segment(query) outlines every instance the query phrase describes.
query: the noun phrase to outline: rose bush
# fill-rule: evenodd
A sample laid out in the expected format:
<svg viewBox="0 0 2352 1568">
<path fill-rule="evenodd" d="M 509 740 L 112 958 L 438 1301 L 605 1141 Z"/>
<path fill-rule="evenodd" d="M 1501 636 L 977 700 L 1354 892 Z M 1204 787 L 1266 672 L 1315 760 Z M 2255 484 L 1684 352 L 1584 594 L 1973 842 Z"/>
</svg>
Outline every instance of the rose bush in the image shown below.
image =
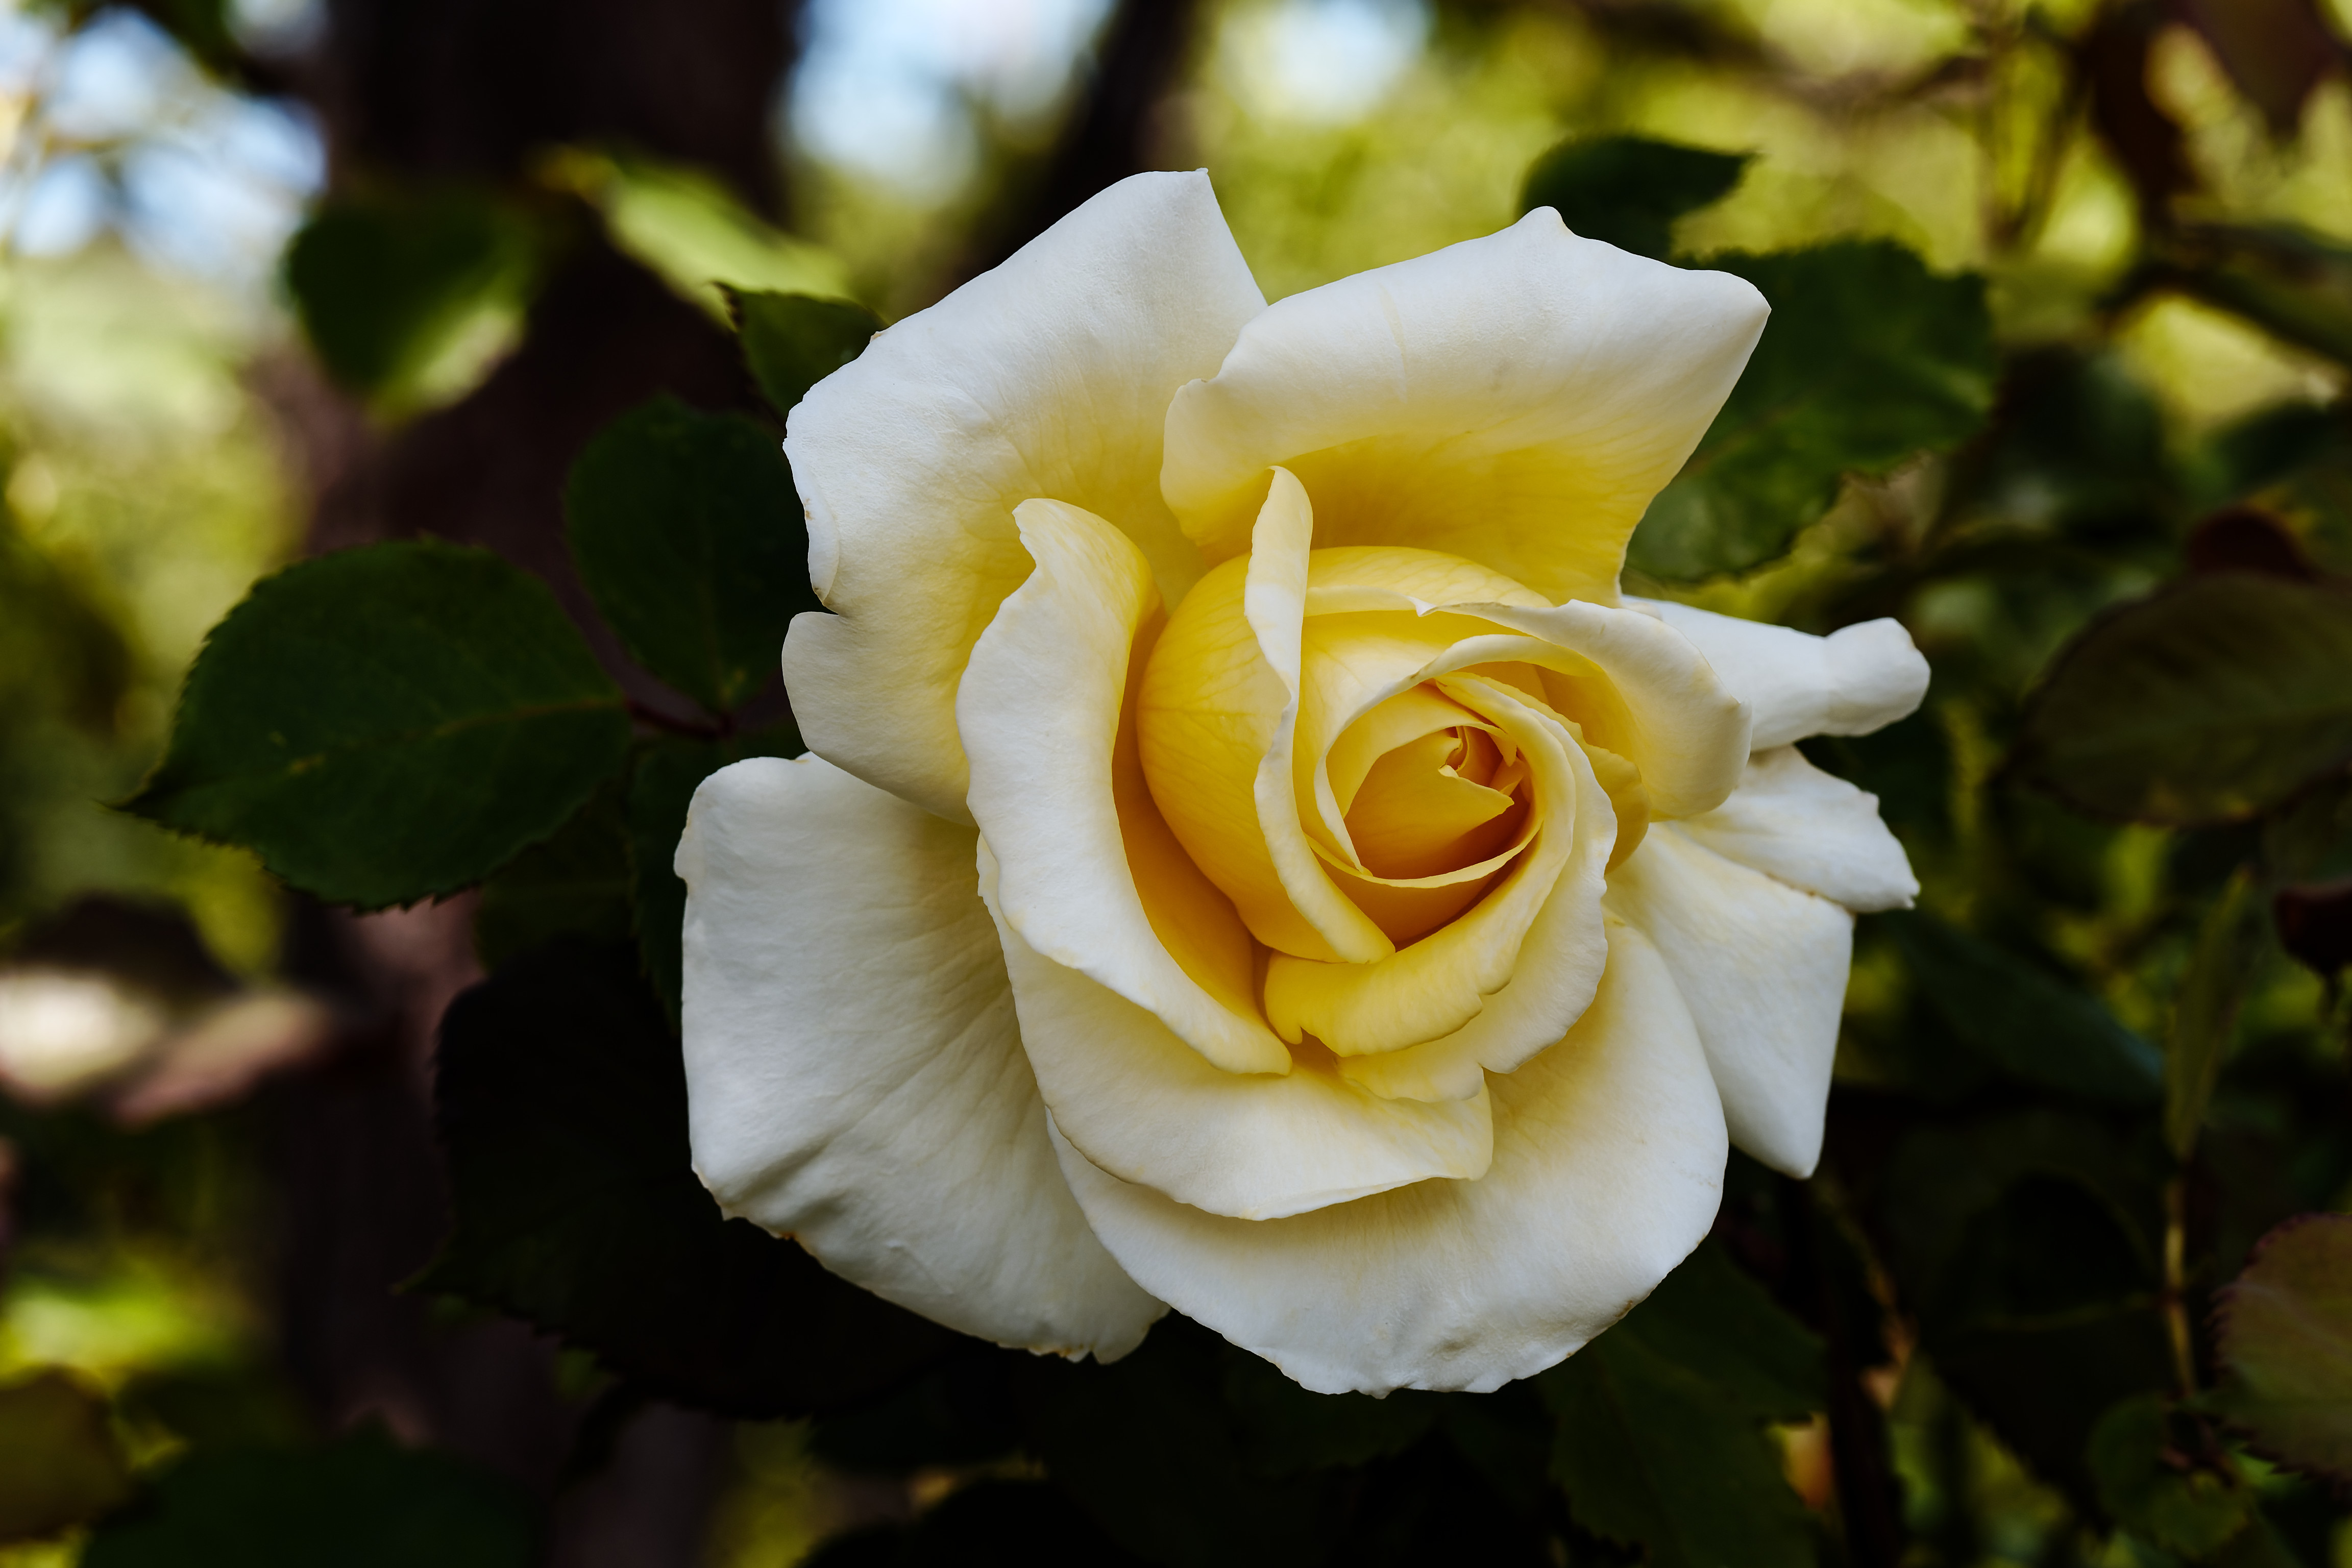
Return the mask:
<svg viewBox="0 0 2352 1568">
<path fill-rule="evenodd" d="M 1815 1163 L 1856 911 L 1907 903 L 1916 886 L 1872 797 L 1809 766 L 1792 742 L 1873 730 L 1916 706 L 1927 670 L 1898 626 L 1876 621 L 1822 638 L 1619 595 L 1618 572 L 1633 526 L 1706 429 L 1765 325 L 1765 302 L 1744 280 L 1654 262 L 1571 235 L 1548 208 L 1496 235 L 1265 305 L 1201 174 L 1147 174 L 1106 191 L 1003 266 L 885 332 L 793 411 L 786 447 L 809 518 L 811 576 L 829 611 L 795 620 L 782 658 L 809 756 L 742 762 L 703 783 L 676 858 L 686 883 L 684 1036 L 696 1168 L 726 1208 L 796 1239 L 835 1272 L 941 1322 L 1007 1345 L 1117 1357 L 1171 1304 L 1321 1391 L 1494 1387 L 1565 1357 L 1645 1295 L 1707 1232 L 1731 1142 L 1797 1176 Z"/>
</svg>

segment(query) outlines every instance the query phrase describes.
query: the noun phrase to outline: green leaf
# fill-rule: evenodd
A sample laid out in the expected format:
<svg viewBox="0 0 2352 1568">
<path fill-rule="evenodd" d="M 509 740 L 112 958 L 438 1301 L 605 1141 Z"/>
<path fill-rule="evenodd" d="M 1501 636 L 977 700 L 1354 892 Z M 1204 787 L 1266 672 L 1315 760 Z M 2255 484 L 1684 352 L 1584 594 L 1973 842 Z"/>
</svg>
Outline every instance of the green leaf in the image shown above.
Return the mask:
<svg viewBox="0 0 2352 1568">
<path fill-rule="evenodd" d="M 445 1454 L 400 1448 L 371 1430 L 323 1448 L 307 1451 L 230 1450 L 194 1453 L 165 1472 L 143 1503 L 113 1518 L 96 1532 L 80 1560 L 83 1568 L 524 1568 L 534 1560 L 535 1526 L 528 1502 L 510 1484 Z"/>
<path fill-rule="evenodd" d="M 475 913 L 475 946 L 483 967 L 493 970 L 563 935 L 599 944 L 625 943 L 631 938 L 633 882 L 623 793 L 615 781 L 601 790 L 550 839 L 525 851 L 483 883 Z"/>
<path fill-rule="evenodd" d="M 1759 1420 L 1798 1422 L 1824 1408 L 1826 1394 L 1822 1348 L 1818 1337 L 1782 1310 L 1755 1279 L 1738 1267 L 1720 1246 L 1708 1239 L 1609 1333 L 1633 1337 L 1661 1358 L 1685 1369 L 1711 1386 L 1721 1400 Z"/>
<path fill-rule="evenodd" d="M 339 384 L 403 409 L 444 401 L 462 394 L 516 337 L 540 270 L 535 234 L 525 220 L 484 195 L 453 189 L 414 198 L 341 198 L 320 209 L 294 237 L 286 253 L 285 276 L 298 318 L 321 363 Z"/>
<path fill-rule="evenodd" d="M 1236 1419 L 1241 1450 L 1248 1468 L 1258 1476 L 1279 1477 L 1336 1467 L 1359 1465 L 1403 1451 L 1428 1432 L 1439 1418 L 1442 1397 L 1425 1392 L 1402 1389 L 1381 1398 L 1357 1394 L 1330 1395 L 1307 1392 L 1269 1363 L 1249 1354 L 1226 1357 L 1222 1380 L 1223 1402 Z"/>
<path fill-rule="evenodd" d="M 728 296 L 748 364 L 767 400 L 779 415 L 787 415 L 814 384 L 856 358 L 883 323 L 873 312 L 852 301 L 769 291 L 728 289 Z"/>
<path fill-rule="evenodd" d="M 2087 1458 L 2104 1506 L 2116 1521 L 2142 1542 L 2193 1559 L 2203 1559 L 2245 1529 L 2253 1517 L 2253 1500 L 2235 1476 L 2200 1460 L 2202 1449 L 2192 1417 L 2174 1415 L 2162 1396 L 2143 1394 L 2117 1404 L 2092 1430 Z"/>
<path fill-rule="evenodd" d="M 166 758 L 127 809 L 179 831 L 249 848 L 289 884 L 331 901 L 373 909 L 452 892 L 474 883 L 557 827 L 622 763 L 630 734 L 624 700 L 543 583 L 487 552 L 431 542 L 403 542 L 352 550 L 299 563 L 264 581 L 212 631 L 185 684 Z"/>
<path fill-rule="evenodd" d="M 1874 917 L 1874 923 L 1893 935 L 1916 984 L 1938 1020 L 1960 1044 L 2012 1078 L 2095 1100 L 2144 1106 L 2158 1099 L 2164 1060 L 2153 1047 L 2118 1022 L 2097 999 L 1998 948 L 1922 912 L 1895 911 Z"/>
<path fill-rule="evenodd" d="M 449 1182 L 453 1232 L 416 1288 L 456 1296 L 526 1320 L 586 1351 L 648 1392 L 740 1415 L 798 1415 L 878 1392 L 953 1342 L 950 1334 L 829 1274 L 798 1246 L 723 1215 L 692 1173 L 687 1134 L 684 1076 L 678 1051 L 627 950 L 563 944 L 519 960 L 454 1002 L 443 1024 L 435 1095 Z"/>
<path fill-rule="evenodd" d="M 794 614 L 821 607 L 808 582 L 806 522 L 775 437 L 740 415 L 701 415 L 664 395 L 612 422 L 591 441 L 571 469 L 565 498 L 569 546 L 584 584 L 636 661 L 715 714 L 730 713 L 776 678 L 783 636 Z"/>
<path fill-rule="evenodd" d="M 0 1543 L 42 1539 L 87 1521 L 121 1503 L 132 1491 L 129 1468 L 110 1426 L 104 1397 L 64 1372 L 49 1369 L 0 1386 Z"/>
<path fill-rule="evenodd" d="M 1882 476 L 1919 451 L 1946 449 L 1976 434 L 1991 405 L 1998 363 L 1982 279 L 1971 275 L 1937 279 L 1910 252 L 1889 242 L 1843 242 L 1770 255 L 1726 254 L 1708 258 L 1706 266 L 1747 278 L 1765 295 L 1774 312 L 1738 384 L 1679 476 L 1654 500 L 1631 542 L 1629 563 L 1657 579 L 1681 582 L 1749 569 L 1784 553 L 1798 531 L 1827 513 L 1845 475 Z"/>
<path fill-rule="evenodd" d="M 708 742 L 665 737 L 644 747 L 632 772 L 627 811 L 636 931 L 645 972 L 672 1024 L 678 1018 L 681 967 L 681 934 L 687 888 L 674 871 L 674 858 L 694 792 L 705 777 L 723 767 L 753 756 L 798 756 L 804 749 L 795 728 L 787 723 L 752 733 Z"/>
<path fill-rule="evenodd" d="M 1784 1477 L 1778 1449 L 1750 1413 L 1695 1371 L 1677 1364 L 1637 1336 L 1612 1330 L 1538 1379 L 1558 1422 L 1552 1472 L 1567 1491 L 1570 1511 L 1579 1525 L 1595 1534 L 1643 1547 L 1655 1568 L 1801 1568 L 1817 1560 L 1808 1515 Z"/>
<path fill-rule="evenodd" d="M 2185 1162 L 2195 1145 L 2221 1066 L 2235 1032 L 2238 1012 L 2255 966 L 2267 945 L 2268 923 L 2263 900 L 2255 895 L 2251 871 L 2242 868 L 2230 880 L 2205 917 L 2176 1002 L 2167 1047 L 2164 1124 L 2167 1142 L 2176 1159 Z"/>
<path fill-rule="evenodd" d="M 2170 826 L 2196 826 L 2248 818 L 2278 805 L 2314 779 L 2352 757 L 2352 595 L 2273 577 L 2231 573 L 2192 578 L 2105 615 L 2063 652 L 2028 705 L 2009 765 L 2019 776 L 2093 814 Z"/>
<path fill-rule="evenodd" d="M 2219 1293 L 2217 1348 L 2221 1381 L 2208 1400 L 2212 1409 L 2246 1433 L 2258 1450 L 2282 1462 L 2344 1483 L 2352 1482 L 2352 1215 L 2312 1214 L 2288 1220 L 2263 1237 L 2246 1270 Z"/>
<path fill-rule="evenodd" d="M 1624 135 L 1565 142 L 1541 155 L 1530 168 L 1522 190 L 1519 209 L 1522 214 L 1539 206 L 1553 206 L 1574 233 L 1661 260 L 1670 252 L 1674 221 L 1726 195 L 1738 184 L 1752 154 L 1717 152 L 1636 136 Z"/>
<path fill-rule="evenodd" d="M 838 296 L 847 290 L 847 269 L 835 253 L 785 234 L 749 209 L 719 179 L 691 166 L 568 149 L 547 163 L 545 174 L 578 194 L 598 210 L 615 246 L 656 273 L 676 292 L 723 321 L 729 316 L 724 287 Z"/>
</svg>

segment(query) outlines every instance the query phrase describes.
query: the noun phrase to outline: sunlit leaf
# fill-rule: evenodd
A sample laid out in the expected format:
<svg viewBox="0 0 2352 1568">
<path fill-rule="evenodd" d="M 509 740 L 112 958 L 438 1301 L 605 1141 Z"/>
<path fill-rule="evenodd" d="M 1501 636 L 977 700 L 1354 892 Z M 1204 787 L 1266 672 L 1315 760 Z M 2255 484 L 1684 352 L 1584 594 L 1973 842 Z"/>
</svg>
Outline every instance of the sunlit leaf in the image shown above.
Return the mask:
<svg viewBox="0 0 2352 1568">
<path fill-rule="evenodd" d="M 753 212 L 717 177 L 692 166 L 570 150 L 547 161 L 547 178 L 583 195 L 599 211 L 615 245 L 655 272 L 676 291 L 724 322 L 729 314 L 723 286 L 838 297 L 847 291 L 846 269 L 834 253 L 787 235 Z"/>
<path fill-rule="evenodd" d="M 2246 1270 L 2222 1290 L 2216 1316 L 2221 1380 L 2210 1401 L 2215 1411 L 2246 1432 L 2260 1450 L 2289 1465 L 2344 1482 L 2352 1481 L 2352 1215 L 2316 1213 L 2289 1220 L 2264 1237 Z"/>
<path fill-rule="evenodd" d="M 1574 233 L 1661 260 L 1670 251 L 1674 220 L 1725 196 L 1737 184 L 1752 155 L 1712 151 L 1639 136 L 1621 135 L 1566 142 L 1544 153 L 1530 168 L 1520 195 L 1521 213 L 1544 205 L 1556 209 Z"/>
<path fill-rule="evenodd" d="M 821 607 L 808 580 L 806 524 L 775 437 L 740 415 L 702 415 L 665 395 L 621 416 L 595 436 L 571 469 L 565 498 L 570 552 L 599 608 L 637 662 L 716 714 L 730 713 L 776 678 L 783 637 L 793 614 Z"/>
<path fill-rule="evenodd" d="M 534 1560 L 535 1523 L 527 1500 L 510 1484 L 446 1454 L 397 1447 L 378 1432 L 369 1431 L 315 1450 L 227 1450 L 194 1453 L 165 1471 L 146 1500 L 108 1521 L 94 1536 L 80 1561 L 83 1568 L 523 1568 Z"/>
<path fill-rule="evenodd" d="M 951 1335 L 835 1278 L 795 1244 L 723 1215 L 693 1173 L 687 1138 L 684 1073 L 677 1045 L 638 975 L 633 952 L 562 945 L 516 962 L 457 999 L 443 1022 L 435 1091 L 455 1223 L 442 1252 L 416 1286 L 518 1316 L 594 1354 L 611 1369 L 655 1394 L 740 1415 L 795 1415 L 879 1391 L 951 1342 Z"/>
<path fill-rule="evenodd" d="M 64 1372 L 50 1370 L 0 1385 L 0 1543 L 39 1539 L 88 1521 L 122 1502 L 132 1489 L 128 1465 L 111 1429 L 103 1396 Z"/>
<path fill-rule="evenodd" d="M 250 848 L 286 882 L 329 900 L 374 908 L 451 892 L 474 883 L 562 824 L 623 761 L 630 732 L 623 699 L 544 584 L 485 551 L 418 541 L 377 545 L 306 561 L 264 581 L 212 631 L 184 688 L 166 757 L 128 809 L 181 831 Z"/>
<path fill-rule="evenodd" d="M 514 338 L 540 272 L 536 237 L 530 224 L 484 194 L 448 189 L 415 197 L 341 197 L 320 210 L 291 241 L 284 268 L 298 318 L 323 365 L 344 386 L 403 409 L 444 401 L 464 392 Z"/>
<path fill-rule="evenodd" d="M 1827 513 L 1846 475 L 1881 476 L 1920 451 L 1950 447 L 1976 432 L 1991 405 L 1996 369 L 1991 327 L 1980 278 L 1932 276 L 1916 255 L 1888 242 L 1841 242 L 1810 249 L 1766 255 L 1728 254 L 1708 258 L 1706 265 L 1748 279 L 1764 293 L 1774 312 L 1741 379 L 1680 475 L 1654 501 L 1633 538 L 1628 562 L 1656 579 L 1686 581 L 1748 569 L 1783 553 L 1798 531 Z"/>
<path fill-rule="evenodd" d="M 748 363 L 766 399 L 780 415 L 787 414 L 815 383 L 856 358 L 883 323 L 873 312 L 852 301 L 797 294 L 729 289 L 728 295 Z"/>
<path fill-rule="evenodd" d="M 2352 595 L 2267 576 L 2232 573 L 2189 579 L 2100 618 L 2060 656 L 2027 709 L 2011 765 L 2020 776 L 2096 814 L 2179 826 L 2238 819 L 2269 809 L 2352 754 Z"/>
</svg>

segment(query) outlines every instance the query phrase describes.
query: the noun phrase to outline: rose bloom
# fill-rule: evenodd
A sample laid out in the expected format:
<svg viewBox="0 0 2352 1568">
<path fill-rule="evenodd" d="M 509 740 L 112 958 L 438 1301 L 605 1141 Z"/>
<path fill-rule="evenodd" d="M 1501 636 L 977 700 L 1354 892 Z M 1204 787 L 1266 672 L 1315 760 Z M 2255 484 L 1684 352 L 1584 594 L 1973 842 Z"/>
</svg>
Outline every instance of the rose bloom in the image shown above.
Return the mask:
<svg viewBox="0 0 2352 1568">
<path fill-rule="evenodd" d="M 1265 305 L 1201 174 L 1150 174 L 1105 191 L 1001 267 L 887 331 L 792 412 L 785 447 L 808 513 L 812 579 L 830 612 L 795 619 L 782 661 L 809 756 L 739 763 L 700 786 L 675 863 L 686 883 L 684 1043 L 696 1169 L 727 1211 L 793 1237 L 837 1274 L 940 1322 L 1008 1346 L 1116 1358 L 1171 1304 L 1316 1390 L 1490 1389 L 1555 1363 L 1624 1314 L 1707 1234 L 1731 1144 L 1799 1177 L 1816 1162 L 1856 910 L 1907 904 L 1916 886 L 1872 797 L 1810 766 L 1791 742 L 1874 730 L 1916 707 L 1927 669 L 1891 620 L 1815 637 L 1620 595 L 1627 537 L 1710 423 L 1762 331 L 1768 307 L 1743 279 L 1660 264 L 1570 234 L 1549 208 L 1488 237 Z"/>
</svg>

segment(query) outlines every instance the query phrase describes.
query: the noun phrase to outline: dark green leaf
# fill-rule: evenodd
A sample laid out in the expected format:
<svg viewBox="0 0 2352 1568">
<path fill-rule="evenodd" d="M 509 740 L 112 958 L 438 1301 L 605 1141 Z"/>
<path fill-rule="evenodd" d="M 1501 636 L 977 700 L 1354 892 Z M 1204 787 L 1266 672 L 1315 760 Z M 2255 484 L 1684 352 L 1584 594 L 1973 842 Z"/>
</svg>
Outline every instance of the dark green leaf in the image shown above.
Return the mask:
<svg viewBox="0 0 2352 1568">
<path fill-rule="evenodd" d="M 1252 1355 L 1226 1357 L 1223 1378 L 1223 1399 L 1236 1419 L 1244 1461 L 1258 1475 L 1277 1476 L 1364 1463 L 1402 1451 L 1429 1431 L 1439 1416 L 1442 1397 L 1421 1391 L 1401 1390 L 1378 1399 L 1363 1394 L 1324 1395 L 1304 1390 L 1270 1363 Z"/>
<path fill-rule="evenodd" d="M 1576 234 L 1663 260 L 1670 250 L 1674 220 L 1725 196 L 1738 182 L 1751 155 L 1717 152 L 1632 135 L 1567 141 L 1545 153 L 1530 167 L 1520 198 L 1521 214 L 1540 206 L 1553 207 Z"/>
<path fill-rule="evenodd" d="M 1026 1426 L 1034 1453 L 1123 1549 L 1177 1568 L 1228 1568 L 1318 1560 L 1326 1528 L 1323 1489 L 1314 1477 L 1269 1478 L 1252 1472 L 1235 1438 L 1233 1418 L 1222 1400 L 1222 1367 L 1234 1352 L 1213 1335 L 1173 1316 L 1158 1323 L 1139 1351 L 1107 1367 L 1045 1363 L 1034 1370 Z"/>
<path fill-rule="evenodd" d="M 381 544 L 303 562 L 265 580 L 211 632 L 184 687 L 166 758 L 127 809 L 183 832 L 250 848 L 286 882 L 327 900 L 372 909 L 452 892 L 476 882 L 559 826 L 622 763 L 630 733 L 623 699 L 544 584 L 485 551 L 419 542 Z"/>
<path fill-rule="evenodd" d="M 1681 582 L 1749 569 L 1784 552 L 1798 531 L 1827 512 L 1845 475 L 1881 476 L 1921 450 L 1948 448 L 1976 433 L 1991 405 L 1997 364 L 1981 279 L 1933 277 L 1916 255 L 1888 242 L 1841 242 L 1797 252 L 1713 256 L 1706 265 L 1747 278 L 1766 296 L 1774 312 L 1743 376 L 1681 473 L 1654 501 L 1631 542 L 1629 563 L 1656 578 Z"/>
<path fill-rule="evenodd" d="M 808 582 L 806 523 L 775 437 L 740 415 L 702 416 L 665 395 L 623 416 L 602 430 L 572 466 L 564 500 L 571 552 L 597 605 L 638 663 L 718 715 L 731 712 L 775 679 L 783 636 L 794 614 L 821 607 Z"/>
<path fill-rule="evenodd" d="M 1791 1317 L 1713 1240 L 1706 1241 L 1610 1332 L 1639 1340 L 1644 1347 L 1707 1384 L 1724 1403 L 1759 1420 L 1800 1422 L 1824 1407 L 1825 1391 L 1822 1344 L 1813 1333 Z"/>
<path fill-rule="evenodd" d="M 2172 826 L 2191 826 L 2242 819 L 2268 810 L 2352 754 L 2352 595 L 2273 577 L 2232 573 L 2189 579 L 2096 620 L 2059 658 L 2028 707 L 2010 765 L 2023 778 L 2092 813 Z"/>
<path fill-rule="evenodd" d="M 2011 1077 L 2089 1099 L 2133 1104 L 2152 1104 L 2161 1091 L 2163 1059 L 2153 1047 L 2122 1025 L 2095 998 L 1998 948 L 1922 912 L 1896 911 L 1875 917 L 1874 923 L 1893 934 L 1916 984 L 1936 1016 L 1958 1042 Z"/>
<path fill-rule="evenodd" d="M 451 190 L 415 199 L 339 199 L 319 211 L 294 238 L 286 252 L 286 279 L 298 317 L 320 360 L 336 380 L 355 391 L 404 403 L 455 393 L 474 366 L 458 362 L 479 358 L 483 336 L 518 315 L 533 285 L 537 266 L 534 235 L 527 224 L 484 195 Z"/>
<path fill-rule="evenodd" d="M 2251 872 L 2242 868 L 2228 883 L 2205 917 L 2176 1002 L 2167 1047 L 2164 1123 L 2167 1142 L 2176 1159 L 2186 1161 L 2196 1142 L 2221 1066 L 2233 1037 L 2240 1005 L 2267 942 L 2265 910 L 2253 888 Z"/>
<path fill-rule="evenodd" d="M 1753 1415 L 1695 1371 L 1679 1365 L 1639 1338 L 1612 1330 L 1538 1380 L 1558 1419 L 1553 1473 L 1567 1491 L 1570 1511 L 1579 1525 L 1599 1536 L 1643 1546 L 1656 1568 L 1782 1568 L 1816 1561 L 1809 1517 L 1784 1478 L 1778 1448 Z"/>
<path fill-rule="evenodd" d="M 418 1285 L 521 1317 L 595 1354 L 619 1374 L 667 1396 L 746 1416 L 798 1414 L 880 1391 L 952 1342 L 950 1334 L 830 1275 L 799 1247 L 722 1215 L 690 1169 L 681 1058 L 629 951 L 563 944 L 518 961 L 453 1004 L 443 1024 L 435 1094 L 455 1216 L 451 1237 Z"/>
<path fill-rule="evenodd" d="M 574 936 L 599 946 L 627 942 L 632 933 L 632 873 L 623 792 L 615 782 L 600 790 L 551 839 L 524 851 L 484 883 L 475 910 L 475 946 L 484 967 L 493 970 L 562 936 Z"/>
<path fill-rule="evenodd" d="M 2221 1382 L 2210 1399 L 2213 1409 L 2246 1432 L 2261 1451 L 2294 1467 L 2344 1482 L 2352 1481 L 2352 1215 L 2316 1213 L 2289 1220 L 2264 1237 L 2245 1272 L 2221 1291 L 2217 1318 Z"/>
<path fill-rule="evenodd" d="M 534 1560 L 535 1528 L 528 1503 L 509 1484 L 444 1454 L 403 1449 L 370 1431 L 320 1449 L 306 1451 L 233 1450 L 192 1455 L 165 1472 L 143 1503 L 110 1520 L 93 1537 L 80 1561 L 84 1568 L 524 1568 Z"/>
<path fill-rule="evenodd" d="M 741 338 L 746 360 L 765 397 L 779 415 L 787 415 L 814 384 L 856 358 L 882 324 L 878 317 L 856 302 L 804 295 L 730 289 L 727 295 Z"/>
<path fill-rule="evenodd" d="M 52 1535 L 94 1518 L 123 1501 L 132 1489 L 128 1466 L 110 1428 L 104 1397 L 63 1372 L 50 1370 L 0 1386 L 0 1542 L 22 1542 Z"/>
<path fill-rule="evenodd" d="M 2200 1561 L 2244 1529 L 2252 1518 L 2253 1500 L 2234 1476 L 2204 1459 L 2193 1418 L 2174 1415 L 2161 1395 L 2142 1394 L 2117 1404 L 2093 1428 L 2087 1457 L 2104 1506 L 2116 1521 L 2141 1541 Z"/>
<path fill-rule="evenodd" d="M 681 966 L 681 934 L 687 889 L 674 871 L 674 858 L 694 792 L 703 779 L 726 765 L 754 756 L 796 756 L 803 750 L 796 730 L 788 723 L 752 733 L 706 742 L 667 737 L 645 747 L 633 770 L 627 810 L 636 932 L 646 973 L 669 1018 L 678 1017 Z"/>
</svg>

